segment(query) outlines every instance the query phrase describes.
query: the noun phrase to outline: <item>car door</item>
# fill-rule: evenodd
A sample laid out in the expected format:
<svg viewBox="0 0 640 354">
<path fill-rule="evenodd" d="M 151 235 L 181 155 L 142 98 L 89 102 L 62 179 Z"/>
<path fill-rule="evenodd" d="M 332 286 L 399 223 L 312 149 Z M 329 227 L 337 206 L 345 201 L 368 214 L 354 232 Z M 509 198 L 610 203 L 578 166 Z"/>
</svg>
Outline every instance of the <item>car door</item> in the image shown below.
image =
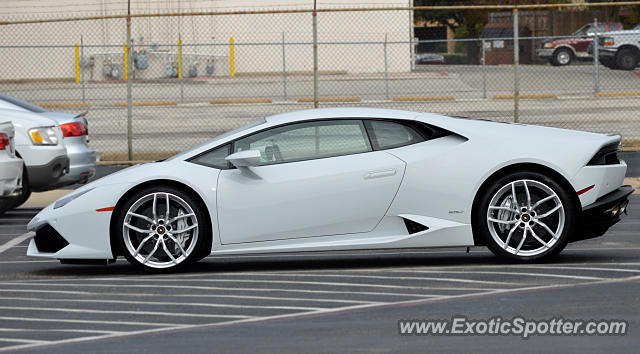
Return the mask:
<svg viewBox="0 0 640 354">
<path fill-rule="evenodd" d="M 242 138 L 233 143 L 233 152 L 248 150 L 259 150 L 262 157 L 260 165 L 255 167 L 222 170 L 218 178 L 217 198 L 220 239 L 223 244 L 265 241 L 367 232 L 372 230 L 384 216 L 398 189 L 405 170 L 405 162 L 383 151 L 373 151 L 363 123 L 359 120 L 334 119 L 298 123 L 277 127 Z"/>
</svg>

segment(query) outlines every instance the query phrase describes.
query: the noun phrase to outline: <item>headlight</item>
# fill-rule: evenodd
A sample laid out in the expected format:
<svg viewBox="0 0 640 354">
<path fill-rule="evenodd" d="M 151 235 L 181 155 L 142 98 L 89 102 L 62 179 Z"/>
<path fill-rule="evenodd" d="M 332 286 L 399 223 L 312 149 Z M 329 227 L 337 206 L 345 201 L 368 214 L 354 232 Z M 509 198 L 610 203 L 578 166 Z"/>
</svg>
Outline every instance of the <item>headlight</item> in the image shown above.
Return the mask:
<svg viewBox="0 0 640 354">
<path fill-rule="evenodd" d="M 54 127 L 39 127 L 29 130 L 29 135 L 34 145 L 57 145 L 58 141 L 58 138 L 55 131 Z"/>
<path fill-rule="evenodd" d="M 605 46 L 613 46 L 615 43 L 614 38 L 610 37 L 605 37 L 603 41 Z"/>
<path fill-rule="evenodd" d="M 553 43 L 545 43 L 543 46 L 543 48 L 553 48 Z"/>
<path fill-rule="evenodd" d="M 89 192 L 95 188 L 90 188 L 80 192 L 76 193 L 65 197 L 55 202 L 55 203 L 53 208 L 56 209 L 64 206 L 75 199 Z"/>
</svg>

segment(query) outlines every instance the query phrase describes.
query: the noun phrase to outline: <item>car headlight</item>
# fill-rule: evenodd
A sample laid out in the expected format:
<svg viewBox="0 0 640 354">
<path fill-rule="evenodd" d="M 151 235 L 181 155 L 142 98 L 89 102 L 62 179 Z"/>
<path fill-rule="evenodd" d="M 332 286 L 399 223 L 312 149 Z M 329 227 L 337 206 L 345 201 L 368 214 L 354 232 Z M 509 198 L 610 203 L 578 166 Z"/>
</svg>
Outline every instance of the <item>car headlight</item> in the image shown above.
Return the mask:
<svg viewBox="0 0 640 354">
<path fill-rule="evenodd" d="M 610 37 L 605 37 L 603 41 L 605 46 L 613 46 L 615 43 L 614 38 Z"/>
<path fill-rule="evenodd" d="M 55 202 L 54 207 L 52 208 L 56 209 L 64 206 L 70 202 L 96 188 L 90 188 L 85 190 L 65 197 Z"/>
<path fill-rule="evenodd" d="M 38 127 L 29 130 L 29 135 L 34 145 L 57 145 L 58 141 L 58 138 L 54 127 Z"/>
<path fill-rule="evenodd" d="M 543 46 L 543 48 L 553 48 L 553 43 L 545 43 Z"/>
</svg>

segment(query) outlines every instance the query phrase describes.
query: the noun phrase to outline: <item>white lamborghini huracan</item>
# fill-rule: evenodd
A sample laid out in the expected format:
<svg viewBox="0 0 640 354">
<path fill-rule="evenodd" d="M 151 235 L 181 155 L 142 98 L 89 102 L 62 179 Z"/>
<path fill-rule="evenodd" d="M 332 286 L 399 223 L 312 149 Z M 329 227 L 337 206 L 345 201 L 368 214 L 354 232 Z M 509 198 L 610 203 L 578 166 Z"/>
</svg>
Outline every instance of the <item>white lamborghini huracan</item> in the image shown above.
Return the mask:
<svg viewBox="0 0 640 354">
<path fill-rule="evenodd" d="M 27 225 L 36 235 L 26 251 L 31 256 L 57 258 L 64 262 L 111 261 L 121 254 L 134 265 L 157 270 L 177 269 L 210 255 L 366 249 L 457 246 L 486 246 L 498 256 L 527 262 L 556 255 L 570 242 L 602 235 L 624 214 L 632 188 L 621 185 L 628 166 L 616 156 L 621 137 L 519 124 L 509 124 L 404 111 L 351 108 L 336 108 L 294 112 L 273 116 L 226 134 L 164 161 L 134 166 L 82 187 L 45 208 Z"/>
</svg>

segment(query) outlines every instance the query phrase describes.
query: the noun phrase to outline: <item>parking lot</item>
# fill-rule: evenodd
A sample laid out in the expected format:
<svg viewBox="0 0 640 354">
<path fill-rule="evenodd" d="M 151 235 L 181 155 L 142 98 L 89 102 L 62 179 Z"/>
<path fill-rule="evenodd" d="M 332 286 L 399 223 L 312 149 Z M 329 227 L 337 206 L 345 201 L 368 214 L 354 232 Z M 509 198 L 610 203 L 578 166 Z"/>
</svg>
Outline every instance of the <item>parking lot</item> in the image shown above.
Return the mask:
<svg viewBox="0 0 640 354">
<path fill-rule="evenodd" d="M 181 274 L 142 274 L 122 259 L 111 265 L 62 265 L 56 261 L 32 259 L 25 256 L 29 234 L 25 234 L 27 222 L 38 212 L 39 208 L 23 208 L 9 212 L 0 218 L 0 351 L 57 352 L 113 352 L 138 351 L 241 352 L 258 347 L 265 351 L 299 352 L 302 347 L 312 352 L 361 351 L 377 352 L 458 350 L 488 352 L 515 345 L 525 352 L 555 352 L 568 348 L 590 351 L 629 352 L 638 346 L 640 271 L 640 195 L 633 194 L 627 216 L 603 237 L 569 245 L 563 253 L 551 262 L 525 265 L 502 263 L 484 248 L 462 248 L 300 253 L 296 254 L 208 257 Z M 629 331 L 625 337 L 602 336 L 536 337 L 525 340 L 519 337 L 489 336 L 400 336 L 397 321 L 405 319 L 447 319 L 459 315 L 479 319 L 499 316 L 503 318 L 518 316 L 537 320 L 558 317 L 569 319 L 617 319 L 628 321 Z"/>
</svg>

